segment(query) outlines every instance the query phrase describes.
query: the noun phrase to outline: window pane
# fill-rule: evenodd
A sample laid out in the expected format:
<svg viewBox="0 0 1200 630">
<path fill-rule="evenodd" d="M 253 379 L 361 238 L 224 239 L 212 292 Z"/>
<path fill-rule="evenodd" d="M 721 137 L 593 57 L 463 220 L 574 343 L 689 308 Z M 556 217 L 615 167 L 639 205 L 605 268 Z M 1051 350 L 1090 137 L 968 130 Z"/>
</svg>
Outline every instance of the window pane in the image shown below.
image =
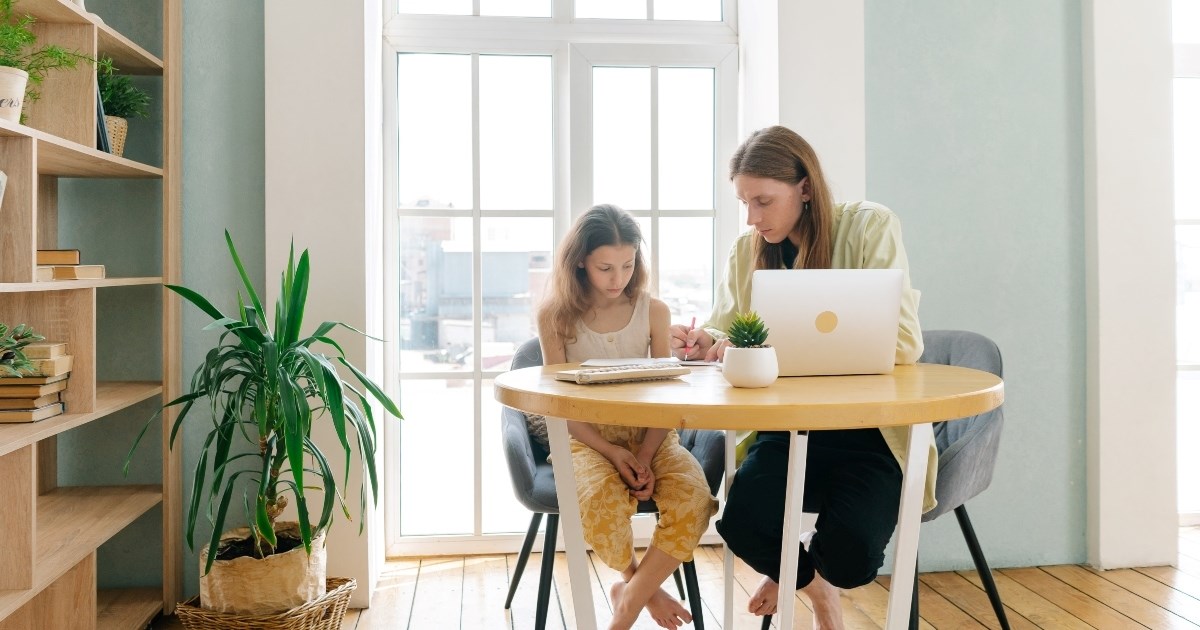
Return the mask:
<svg viewBox="0 0 1200 630">
<path fill-rule="evenodd" d="M 482 397 L 482 467 L 483 488 L 482 523 L 484 533 L 524 532 L 529 526 L 531 512 L 516 500 L 503 447 L 501 413 L 502 407 L 494 398 L 492 380 L 483 382 Z"/>
<path fill-rule="evenodd" d="M 399 54 L 398 59 L 397 86 L 398 159 L 397 202 L 401 208 L 472 208 L 472 187 L 471 60 L 469 55 L 417 54 Z"/>
<path fill-rule="evenodd" d="M 1192 225 L 1176 225 L 1177 295 L 1177 362 L 1182 363 L 1200 363 L 1200 293 L 1200 226 Z"/>
<path fill-rule="evenodd" d="M 454 371 L 472 369 L 471 348 L 474 337 L 472 315 L 472 227 L 469 218 L 422 218 L 402 217 L 399 224 L 401 345 L 400 369 L 404 372 Z"/>
<path fill-rule="evenodd" d="M 1200 371 L 1181 371 L 1177 375 L 1177 425 L 1178 447 L 1179 511 L 1186 514 L 1200 513 L 1200 485 L 1193 481 L 1200 478 L 1200 458 L 1195 457 L 1197 447 L 1200 443 Z"/>
<path fill-rule="evenodd" d="M 551 265 L 552 224 L 550 218 L 497 218 L 481 220 L 483 257 L 483 325 L 482 336 L 484 348 L 482 370 L 504 370 L 516 346 L 536 335 L 535 310 L 540 303 Z"/>
<path fill-rule="evenodd" d="M 400 390 L 405 420 L 392 426 L 399 426 L 401 433 L 400 495 L 401 535 L 418 535 L 470 534 L 473 529 L 474 450 L 473 446 L 474 388 L 471 380 L 402 380 Z"/>
<path fill-rule="evenodd" d="M 480 0 L 480 14 L 487 16 L 543 17 L 551 17 L 551 0 Z"/>
<path fill-rule="evenodd" d="M 646 11 L 647 4 L 646 0 L 575 0 L 575 17 L 580 18 L 638 19 L 644 19 L 648 17 Z"/>
<path fill-rule="evenodd" d="M 593 142 L 594 152 L 593 203 L 613 203 L 627 210 L 650 209 L 650 68 L 618 68 L 596 67 L 593 71 Z"/>
<path fill-rule="evenodd" d="M 720 0 L 654 0 L 654 19 L 661 20 L 688 20 L 711 21 L 721 21 L 722 17 Z"/>
<path fill-rule="evenodd" d="M 472 0 L 398 0 L 398 13 L 407 13 L 438 14 L 445 15 L 470 15 L 472 11 Z"/>
<path fill-rule="evenodd" d="M 658 115 L 659 209 L 710 209 L 714 208 L 713 193 L 714 113 L 714 70 L 706 68 L 660 68 L 658 72 Z"/>
<path fill-rule="evenodd" d="M 480 137 L 480 201 L 482 209 L 550 209 L 552 205 L 552 141 L 551 58 L 546 56 L 481 56 L 479 61 Z"/>
<path fill-rule="evenodd" d="M 1200 43 L 1200 0 L 1174 0 L 1173 7 L 1173 39 L 1175 43 Z"/>
<path fill-rule="evenodd" d="M 1200 78 L 1175 78 L 1174 86 L 1175 205 L 1177 218 L 1200 219 L 1200 180 L 1195 175 L 1200 172 Z"/>
<path fill-rule="evenodd" d="M 713 219 L 705 217 L 660 218 L 659 297 L 670 307 L 672 323 L 690 323 L 691 317 L 696 317 L 697 325 L 708 319 L 712 308 L 713 275 L 711 250 L 713 246 Z"/>
</svg>

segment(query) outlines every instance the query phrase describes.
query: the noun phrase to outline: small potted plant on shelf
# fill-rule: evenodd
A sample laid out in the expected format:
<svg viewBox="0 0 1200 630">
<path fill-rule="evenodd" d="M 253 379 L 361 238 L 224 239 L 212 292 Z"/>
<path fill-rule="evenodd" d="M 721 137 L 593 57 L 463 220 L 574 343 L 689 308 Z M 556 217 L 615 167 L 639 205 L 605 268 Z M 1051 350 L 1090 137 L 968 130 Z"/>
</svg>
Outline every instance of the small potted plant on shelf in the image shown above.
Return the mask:
<svg viewBox="0 0 1200 630">
<path fill-rule="evenodd" d="M 170 432 L 172 445 L 195 403 L 207 398 L 206 411 L 198 421 L 211 428 L 201 449 L 187 515 L 186 541 L 193 547 L 197 518 L 205 513 L 214 527 L 208 544 L 201 551 L 200 607 L 190 601 L 177 608 L 184 624 L 223 619 L 222 623 L 269 616 L 268 625 L 278 622 L 277 615 L 302 614 L 317 602 L 345 610 L 354 580 L 325 577 L 324 533 L 331 524 L 335 504 L 350 519 L 344 499 L 353 443 L 362 458 L 363 482 L 360 494 L 360 524 L 368 500 L 377 501 L 375 417 L 371 405 L 372 398 L 390 415 L 401 418 L 399 409 L 380 387 L 346 359 L 341 347 L 328 334 L 338 327 L 365 334 L 340 322 L 323 322 L 307 336 L 300 335 L 310 276 L 309 254 L 305 250 L 297 261 L 290 252 L 272 325 L 246 273 L 228 231 L 225 240 L 249 302 L 239 293 L 237 312 L 227 316 L 194 290 L 181 286 L 166 286 L 215 320 L 207 327 L 220 330 L 220 338 L 192 375 L 189 391 L 163 407 L 182 406 Z M 311 435 L 317 424 L 331 425 L 346 459 L 346 469 L 335 471 Z M 234 495 L 244 495 L 246 526 L 230 531 L 225 530 Z M 290 496 L 299 521 L 276 523 Z M 307 502 L 313 488 L 323 491 L 323 502 L 315 514 Z M 340 377 L 339 367 L 352 374 L 360 389 Z M 125 462 L 127 471 L 133 448 Z"/>
<path fill-rule="evenodd" d="M 25 356 L 23 348 L 29 344 L 44 340 L 44 337 L 38 334 L 30 327 L 24 324 L 19 324 L 10 330 L 4 323 L 0 323 L 0 377 L 20 377 L 34 373 L 33 365 Z"/>
<path fill-rule="evenodd" d="M 71 51 L 55 44 L 39 45 L 32 29 L 35 19 L 29 15 L 21 15 L 14 18 L 13 11 L 14 0 L 0 0 L 0 118 L 16 122 L 24 122 L 23 107 L 25 103 L 35 101 L 40 95 L 37 88 L 50 70 L 74 68 L 79 61 L 93 62 L 93 59 L 76 51 Z"/>
<path fill-rule="evenodd" d="M 750 388 L 764 387 L 774 382 L 778 376 L 778 362 L 775 350 L 772 346 L 766 344 L 769 330 L 755 311 L 736 314 L 727 331 L 728 338 L 732 346 L 725 349 L 722 368 L 724 377 L 732 386 Z"/>
<path fill-rule="evenodd" d="M 129 76 L 117 74 L 111 58 L 102 58 L 97 65 L 97 79 L 112 155 L 122 156 L 128 129 L 128 118 L 148 118 L 149 93 L 133 84 Z"/>
</svg>

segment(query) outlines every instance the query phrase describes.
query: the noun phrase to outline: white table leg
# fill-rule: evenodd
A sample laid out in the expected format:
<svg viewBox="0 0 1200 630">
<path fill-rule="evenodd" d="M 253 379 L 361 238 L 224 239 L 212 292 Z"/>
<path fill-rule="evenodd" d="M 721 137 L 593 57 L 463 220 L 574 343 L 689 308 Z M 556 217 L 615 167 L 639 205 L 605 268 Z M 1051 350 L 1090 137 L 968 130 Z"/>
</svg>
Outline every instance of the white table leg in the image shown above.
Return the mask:
<svg viewBox="0 0 1200 630">
<path fill-rule="evenodd" d="M 929 450 L 933 435 L 932 424 L 925 423 L 910 426 L 897 529 L 896 533 L 895 556 L 888 602 L 886 625 L 886 630 L 904 630 L 908 628 L 912 594 L 915 587 L 915 571 Z"/>
<path fill-rule="evenodd" d="M 806 432 L 792 432 L 789 457 L 785 498 L 783 532 L 783 543 L 780 570 L 777 625 L 781 628 L 792 628 L 795 611 L 795 595 L 799 553 L 800 527 L 803 510 L 803 498 L 808 437 Z"/>
<path fill-rule="evenodd" d="M 723 562 L 725 591 L 724 596 L 724 615 L 723 628 L 733 628 L 734 603 L 734 561 L 733 554 L 726 543 L 724 547 Z M 736 470 L 736 451 L 737 443 L 736 436 L 737 432 L 733 430 L 725 430 L 725 465 L 724 488 L 725 497 L 727 501 Z"/>
<path fill-rule="evenodd" d="M 578 630 L 596 630 L 596 616 L 591 590 L 591 584 L 577 492 L 573 469 L 572 458 L 566 421 L 558 418 L 548 418 L 547 429 L 550 444 L 560 516 L 560 521 L 567 557 L 572 599 Z"/>
</svg>

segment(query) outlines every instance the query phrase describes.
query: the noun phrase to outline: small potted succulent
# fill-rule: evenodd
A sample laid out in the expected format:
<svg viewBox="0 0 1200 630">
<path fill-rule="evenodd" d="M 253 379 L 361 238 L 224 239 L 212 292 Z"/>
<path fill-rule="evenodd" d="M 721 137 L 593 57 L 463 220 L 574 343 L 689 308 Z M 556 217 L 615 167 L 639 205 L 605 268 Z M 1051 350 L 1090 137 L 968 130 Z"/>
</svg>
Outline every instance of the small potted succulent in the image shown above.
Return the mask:
<svg viewBox="0 0 1200 630">
<path fill-rule="evenodd" d="M 778 378 L 778 362 L 775 349 L 766 343 L 769 331 L 764 322 L 755 311 L 736 314 L 726 333 L 732 346 L 725 348 L 723 363 L 723 376 L 734 387 L 756 388 L 768 386 Z"/>
</svg>

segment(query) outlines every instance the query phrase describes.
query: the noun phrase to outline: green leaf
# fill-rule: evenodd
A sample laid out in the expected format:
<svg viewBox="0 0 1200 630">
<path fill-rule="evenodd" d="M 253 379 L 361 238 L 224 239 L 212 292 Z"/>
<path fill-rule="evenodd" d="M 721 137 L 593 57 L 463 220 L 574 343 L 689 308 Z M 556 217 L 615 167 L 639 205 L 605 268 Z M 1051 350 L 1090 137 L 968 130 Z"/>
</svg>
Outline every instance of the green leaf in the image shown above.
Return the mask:
<svg viewBox="0 0 1200 630">
<path fill-rule="evenodd" d="M 338 360 L 341 364 L 350 369 L 355 376 L 372 394 L 384 407 L 388 412 L 399 419 L 404 419 L 395 403 L 370 379 L 357 368 L 344 359 L 339 357 Z"/>
<path fill-rule="evenodd" d="M 229 232 L 226 229 L 225 236 L 230 253 L 236 268 L 253 306 L 255 310 L 259 315 L 260 321 L 265 322 L 265 314 L 260 300 L 249 278 L 241 261 Z"/>
</svg>

